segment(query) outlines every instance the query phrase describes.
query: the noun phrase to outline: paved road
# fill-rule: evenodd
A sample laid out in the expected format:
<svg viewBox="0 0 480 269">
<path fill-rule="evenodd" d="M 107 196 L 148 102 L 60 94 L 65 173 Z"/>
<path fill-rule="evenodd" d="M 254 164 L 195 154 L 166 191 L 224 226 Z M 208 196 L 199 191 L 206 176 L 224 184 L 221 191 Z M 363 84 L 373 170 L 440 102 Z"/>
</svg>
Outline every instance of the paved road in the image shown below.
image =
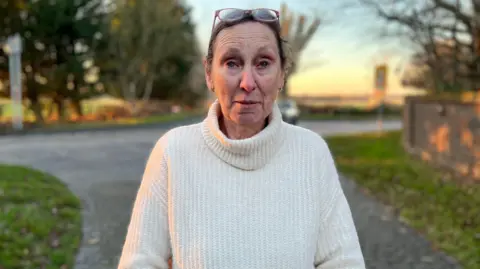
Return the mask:
<svg viewBox="0 0 480 269">
<path fill-rule="evenodd" d="M 84 242 L 79 254 L 76 269 L 114 269 L 123 243 L 132 205 L 147 156 L 154 143 L 166 130 L 159 128 L 144 130 L 129 130 L 116 133 L 110 132 L 101 132 L 73 134 L 38 135 L 21 137 L 0 137 L 0 162 L 28 165 L 52 173 L 65 181 L 82 200 L 84 205 Z M 389 210 L 358 190 L 352 181 L 342 178 L 346 194 L 351 205 L 367 263 L 369 268 L 412 269 L 429 268 L 442 269 L 455 268 L 444 255 L 432 251 L 427 242 L 389 215 Z M 299 124 L 321 134 L 348 133 L 376 130 L 376 122 L 363 122 L 327 121 L 321 122 L 307 121 Z M 392 121 L 384 124 L 384 129 L 400 129 L 400 122 Z"/>
</svg>

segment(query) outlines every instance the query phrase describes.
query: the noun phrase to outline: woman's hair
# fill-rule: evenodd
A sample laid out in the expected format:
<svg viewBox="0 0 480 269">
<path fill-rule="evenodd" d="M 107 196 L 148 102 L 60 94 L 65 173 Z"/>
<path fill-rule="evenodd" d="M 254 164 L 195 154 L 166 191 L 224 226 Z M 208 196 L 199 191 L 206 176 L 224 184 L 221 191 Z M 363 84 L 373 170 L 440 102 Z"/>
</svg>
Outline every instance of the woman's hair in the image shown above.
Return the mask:
<svg viewBox="0 0 480 269">
<path fill-rule="evenodd" d="M 228 22 L 220 21 L 217 25 L 212 32 L 211 37 L 209 43 L 207 55 L 206 60 L 208 69 L 211 70 L 212 63 L 214 55 L 214 48 L 217 36 L 223 30 L 239 24 L 252 21 L 264 24 L 274 33 L 277 43 L 282 68 L 285 72 L 287 74 L 291 66 L 291 53 L 290 48 L 287 41 L 282 38 L 281 33 L 281 28 L 279 22 L 265 22 L 257 21 L 251 16 L 247 16 L 240 20 L 232 22 Z"/>
</svg>

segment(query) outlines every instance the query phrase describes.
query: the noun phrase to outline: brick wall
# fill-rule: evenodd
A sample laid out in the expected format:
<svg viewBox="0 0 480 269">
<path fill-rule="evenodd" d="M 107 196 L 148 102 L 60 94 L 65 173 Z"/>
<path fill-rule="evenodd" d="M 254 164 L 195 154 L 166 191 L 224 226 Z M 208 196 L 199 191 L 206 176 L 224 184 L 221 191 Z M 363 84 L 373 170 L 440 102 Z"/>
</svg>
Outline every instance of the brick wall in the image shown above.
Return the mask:
<svg viewBox="0 0 480 269">
<path fill-rule="evenodd" d="M 467 179 L 472 179 L 480 182 L 480 102 L 440 101 L 429 100 L 424 97 L 411 97 L 405 98 L 405 103 L 403 121 L 404 128 L 403 135 L 403 140 L 404 146 L 407 151 L 420 157 L 425 160 L 430 161 L 439 166 L 452 169 Z"/>
</svg>

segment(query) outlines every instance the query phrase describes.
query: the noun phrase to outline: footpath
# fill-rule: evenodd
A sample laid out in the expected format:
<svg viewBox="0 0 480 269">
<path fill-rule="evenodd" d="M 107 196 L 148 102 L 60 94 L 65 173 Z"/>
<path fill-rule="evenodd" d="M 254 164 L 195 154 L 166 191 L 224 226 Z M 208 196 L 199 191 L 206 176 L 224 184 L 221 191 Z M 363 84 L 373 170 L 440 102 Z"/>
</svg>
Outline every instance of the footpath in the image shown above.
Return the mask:
<svg viewBox="0 0 480 269">
<path fill-rule="evenodd" d="M 80 197 L 84 206 L 83 219 L 84 225 L 82 246 L 79 252 L 75 269 L 112 269 L 116 267 L 123 243 L 133 203 L 147 156 L 156 140 L 166 131 L 176 124 L 165 126 L 124 130 L 120 132 L 104 131 L 73 133 L 41 134 L 30 136 L 12 136 L 0 138 L 0 162 L 27 165 L 46 171 L 65 181 L 75 194 Z M 368 269 L 443 269 L 458 268 L 452 259 L 432 249 L 426 240 L 393 217 L 390 210 L 365 194 L 349 179 L 342 176 L 341 180 L 353 213 Z M 309 122 L 299 124 L 325 135 L 331 135 L 337 132 L 355 132 L 372 130 L 377 127 L 375 122 Z M 401 126 L 399 122 L 386 123 L 389 129 L 397 129 Z"/>
</svg>

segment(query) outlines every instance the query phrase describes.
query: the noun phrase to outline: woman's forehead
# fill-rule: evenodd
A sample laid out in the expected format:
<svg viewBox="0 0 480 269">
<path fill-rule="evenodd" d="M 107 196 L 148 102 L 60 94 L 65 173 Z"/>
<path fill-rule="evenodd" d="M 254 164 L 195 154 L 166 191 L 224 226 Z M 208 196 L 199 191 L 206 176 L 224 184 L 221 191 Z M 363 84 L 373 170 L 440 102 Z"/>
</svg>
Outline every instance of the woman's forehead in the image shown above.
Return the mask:
<svg viewBox="0 0 480 269">
<path fill-rule="evenodd" d="M 250 49 L 267 51 L 276 49 L 276 38 L 272 30 L 260 23 L 243 23 L 223 30 L 218 34 L 216 42 L 216 50 L 229 51 L 233 52 L 246 49 Z"/>
<path fill-rule="evenodd" d="M 247 46 L 243 46 L 239 44 L 232 43 L 230 44 L 226 44 L 223 46 L 219 47 L 217 51 L 218 51 L 220 55 L 227 54 L 234 55 L 238 55 L 246 53 L 244 52 L 263 53 L 275 53 L 277 48 L 272 45 L 250 44 Z"/>
</svg>

